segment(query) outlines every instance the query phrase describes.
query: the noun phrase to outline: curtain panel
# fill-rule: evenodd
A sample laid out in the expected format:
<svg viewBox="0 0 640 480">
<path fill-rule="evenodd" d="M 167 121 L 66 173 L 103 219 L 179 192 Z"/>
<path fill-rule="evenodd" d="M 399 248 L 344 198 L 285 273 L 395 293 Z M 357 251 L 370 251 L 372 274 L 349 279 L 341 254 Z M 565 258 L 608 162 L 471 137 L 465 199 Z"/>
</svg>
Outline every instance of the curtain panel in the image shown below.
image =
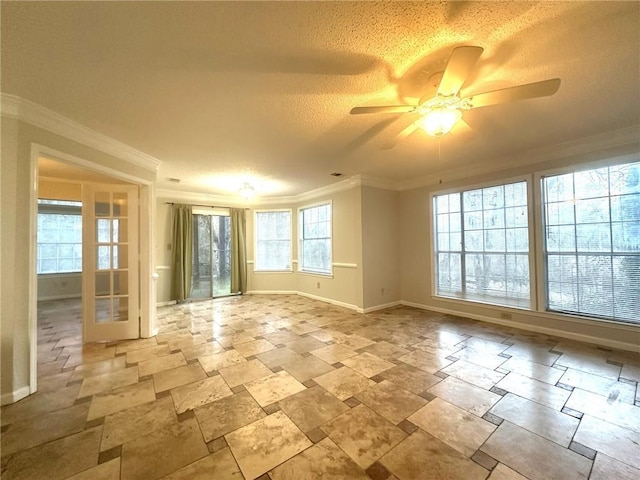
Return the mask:
<svg viewBox="0 0 640 480">
<path fill-rule="evenodd" d="M 192 206 L 183 204 L 174 204 L 172 207 L 172 252 L 171 275 L 171 299 L 180 302 L 184 301 L 190 297 L 191 289 L 193 246 L 193 225 Z"/>
<path fill-rule="evenodd" d="M 241 208 L 230 208 L 231 224 L 231 293 L 245 293 L 247 289 L 246 247 L 246 218 L 245 209 Z"/>
</svg>

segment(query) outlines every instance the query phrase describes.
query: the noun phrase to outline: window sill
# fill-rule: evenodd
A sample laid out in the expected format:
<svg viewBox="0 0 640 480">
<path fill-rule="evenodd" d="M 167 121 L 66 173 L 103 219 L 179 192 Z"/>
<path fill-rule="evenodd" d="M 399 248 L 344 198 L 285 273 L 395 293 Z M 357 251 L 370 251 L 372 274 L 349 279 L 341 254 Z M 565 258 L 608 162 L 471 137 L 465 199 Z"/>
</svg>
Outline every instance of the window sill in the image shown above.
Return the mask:
<svg viewBox="0 0 640 480">
<path fill-rule="evenodd" d="M 332 272 L 328 273 L 320 272 L 307 271 L 303 270 L 298 270 L 297 274 L 298 273 L 304 275 L 319 277 L 328 278 L 333 278 L 333 274 Z"/>
<path fill-rule="evenodd" d="M 252 273 L 261 274 L 292 274 L 293 270 L 292 269 L 274 270 L 263 269 L 263 270 L 254 269 Z"/>
</svg>

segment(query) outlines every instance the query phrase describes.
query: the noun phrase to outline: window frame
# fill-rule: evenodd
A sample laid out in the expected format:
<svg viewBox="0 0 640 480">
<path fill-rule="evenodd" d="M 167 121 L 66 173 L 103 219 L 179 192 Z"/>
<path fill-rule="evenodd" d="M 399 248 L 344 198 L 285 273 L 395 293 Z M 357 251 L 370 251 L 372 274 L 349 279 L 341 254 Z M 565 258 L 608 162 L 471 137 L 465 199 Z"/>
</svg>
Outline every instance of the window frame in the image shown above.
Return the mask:
<svg viewBox="0 0 640 480">
<path fill-rule="evenodd" d="M 254 211 L 254 257 L 253 268 L 256 273 L 293 273 L 293 244 L 294 240 L 293 235 L 293 231 L 294 227 L 293 222 L 293 213 L 292 209 L 259 209 Z M 289 213 L 289 235 L 288 239 L 289 243 L 289 266 L 286 268 L 276 269 L 260 268 L 258 257 L 258 246 L 259 242 L 258 227 L 258 215 L 262 213 Z"/>
<path fill-rule="evenodd" d="M 332 200 L 330 199 L 298 207 L 297 209 L 298 225 L 298 252 L 297 271 L 302 274 L 317 275 L 325 277 L 333 277 L 333 271 L 333 207 Z M 329 242 L 329 268 L 327 271 L 323 271 L 305 268 L 304 264 L 303 247 L 304 238 L 303 233 L 304 229 L 303 216 L 304 211 L 321 206 L 328 206 L 329 210 L 330 218 L 328 223 L 329 227 L 329 234 L 328 238 Z"/>
<path fill-rule="evenodd" d="M 510 312 L 524 312 L 533 317 L 543 319 L 555 319 L 587 325 L 592 325 L 596 322 L 624 331 L 637 328 L 639 324 L 627 321 L 547 309 L 546 258 L 544 247 L 544 229 L 542 180 L 546 177 L 638 162 L 640 157 L 637 153 L 627 153 L 590 161 L 566 163 L 562 166 L 537 170 L 533 166 L 528 173 L 514 177 L 504 176 L 491 181 L 465 184 L 459 181 L 454 186 L 429 193 L 428 206 L 428 213 L 431 224 L 428 236 L 428 245 L 430 257 L 431 296 L 435 301 L 469 306 L 476 305 L 491 308 L 495 311 Z M 506 184 L 524 180 L 528 181 L 527 194 L 528 208 L 529 242 L 531 306 L 527 308 L 484 302 L 473 299 L 441 296 L 437 294 L 437 271 L 435 246 L 436 223 L 434 204 L 435 196 Z"/>
<path fill-rule="evenodd" d="M 538 308 L 537 313 L 575 319 L 601 322 L 619 326 L 630 326 L 634 327 L 640 324 L 618 319 L 599 317 L 595 315 L 589 315 L 585 313 L 553 310 L 548 309 L 548 289 L 546 280 L 547 264 L 547 256 L 545 250 L 545 222 L 542 187 L 544 178 L 552 176 L 567 174 L 632 163 L 640 162 L 640 155 L 631 153 L 598 160 L 575 164 L 566 165 L 559 167 L 537 171 L 533 173 L 535 194 L 536 224 L 536 249 L 538 253 L 536 261 L 536 270 L 539 274 L 536 284 L 536 292 Z"/>
<path fill-rule="evenodd" d="M 447 301 L 486 305 L 492 306 L 501 309 L 510 309 L 530 311 L 537 311 L 537 298 L 535 294 L 535 289 L 531 287 L 536 283 L 535 258 L 534 244 L 535 238 L 533 233 L 534 227 L 533 214 L 533 199 L 532 174 L 527 174 L 471 184 L 460 184 L 456 186 L 441 190 L 430 192 L 429 197 L 429 214 L 431 221 L 431 233 L 429 237 L 429 246 L 431 257 L 431 295 L 434 299 Z M 528 220 L 527 224 L 529 248 L 528 255 L 530 292 L 529 293 L 529 307 L 518 305 L 511 305 L 486 301 L 481 298 L 466 298 L 462 296 L 447 296 L 437 293 L 437 286 L 438 282 L 437 275 L 437 255 L 436 248 L 437 220 L 434 208 L 434 199 L 439 196 L 457 193 L 462 194 L 467 191 L 496 187 L 524 182 L 526 186 L 527 208 Z M 464 256 L 464 249 L 460 254 Z M 460 229 L 464 228 L 463 222 Z"/>
</svg>

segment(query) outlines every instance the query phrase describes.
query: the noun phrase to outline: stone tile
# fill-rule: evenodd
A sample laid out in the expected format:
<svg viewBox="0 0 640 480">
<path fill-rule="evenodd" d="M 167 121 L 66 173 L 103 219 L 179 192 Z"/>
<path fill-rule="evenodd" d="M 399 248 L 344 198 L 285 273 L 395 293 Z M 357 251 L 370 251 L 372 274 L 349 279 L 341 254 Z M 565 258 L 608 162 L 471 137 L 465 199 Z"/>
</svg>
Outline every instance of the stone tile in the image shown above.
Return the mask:
<svg viewBox="0 0 640 480">
<path fill-rule="evenodd" d="M 426 404 L 427 401 L 411 392 L 400 388 L 388 380 L 383 381 L 367 389 L 355 394 L 355 398 L 392 423 L 397 425 Z"/>
<path fill-rule="evenodd" d="M 140 377 L 144 377 L 150 375 L 163 371 L 186 365 L 187 363 L 182 353 L 176 353 L 148 360 L 142 361 L 138 363 L 138 372 Z"/>
<path fill-rule="evenodd" d="M 623 364 L 622 370 L 620 374 L 620 378 L 632 380 L 640 383 L 640 366 L 633 365 L 627 364 Z"/>
<path fill-rule="evenodd" d="M 416 394 L 419 394 L 442 380 L 441 378 L 425 372 L 415 367 L 406 364 L 402 364 L 387 370 L 383 371 L 379 376 L 399 386 Z"/>
<path fill-rule="evenodd" d="M 147 348 L 152 347 L 157 345 L 157 341 L 155 337 L 143 339 L 137 339 L 119 342 L 116 347 L 115 353 L 118 354 L 126 353 L 131 351 L 144 349 Z"/>
<path fill-rule="evenodd" d="M 494 405 L 502 398 L 501 396 L 451 376 L 449 376 L 441 382 L 430 388 L 428 392 L 477 416 L 481 417 Z"/>
<path fill-rule="evenodd" d="M 172 389 L 171 394 L 175 407 L 176 413 L 180 414 L 215 401 L 234 394 L 221 376 L 214 376 Z"/>
<path fill-rule="evenodd" d="M 138 367 L 132 367 L 86 378 L 82 382 L 80 390 L 78 394 L 78 398 L 89 396 L 109 391 L 121 387 L 133 384 L 138 382 Z"/>
<path fill-rule="evenodd" d="M 442 372 L 455 377 L 459 379 L 488 390 L 502 379 L 505 375 L 491 369 L 485 368 L 459 359 L 458 361 L 442 369 Z"/>
<path fill-rule="evenodd" d="M 239 480 L 242 478 L 240 470 L 229 448 L 224 448 L 180 469 L 173 473 L 163 478 L 163 480 Z"/>
<path fill-rule="evenodd" d="M 411 422 L 458 451 L 467 457 L 471 456 L 495 430 L 496 426 L 466 411 L 437 397 L 408 418 Z"/>
<path fill-rule="evenodd" d="M 315 386 L 283 399 L 279 403 L 280 407 L 288 416 L 303 432 L 308 433 L 321 425 L 350 409 L 346 405 L 320 386 Z"/>
<path fill-rule="evenodd" d="M 105 348 L 103 344 L 89 344 L 81 347 L 64 347 L 62 355 L 69 355 L 69 357 L 65 363 L 65 368 L 68 368 L 90 363 L 111 359 L 115 357 L 116 348 L 114 347 Z M 96 345 L 100 345 L 97 348 Z"/>
<path fill-rule="evenodd" d="M 56 374 L 48 376 L 42 376 L 38 375 L 37 379 L 37 383 L 38 393 L 47 393 L 59 391 L 60 389 L 65 388 L 70 381 L 73 374 L 72 370 L 67 371 Z"/>
<path fill-rule="evenodd" d="M 0 452 L 3 457 L 45 443 L 82 431 L 84 427 L 89 407 L 87 403 L 77 405 L 64 409 L 29 418 L 13 423 L 7 431 L 2 433 L 0 440 L 1 447 Z"/>
<path fill-rule="evenodd" d="M 463 346 L 476 351 L 485 353 L 492 356 L 499 354 L 503 352 L 509 348 L 509 346 L 503 343 L 485 339 L 477 337 L 471 337 L 459 343 L 458 346 Z"/>
<path fill-rule="evenodd" d="M 364 405 L 359 405 L 321 426 L 320 429 L 326 433 L 330 439 L 354 460 L 361 468 L 366 469 L 382 456 L 406 437 L 406 433 Z"/>
<path fill-rule="evenodd" d="M 207 375 L 199 363 L 195 363 L 159 372 L 153 375 L 154 386 L 156 393 L 165 391 L 206 378 L 207 378 Z"/>
<path fill-rule="evenodd" d="M 156 399 L 152 381 L 148 380 L 131 385 L 123 387 L 104 393 L 93 396 L 87 418 L 88 421 L 111 414 L 145 403 L 153 401 Z"/>
<path fill-rule="evenodd" d="M 417 430 L 381 458 L 380 462 L 399 479 L 425 479 L 425 472 L 428 472 L 428 478 L 454 480 L 484 480 L 488 474 L 487 470 L 467 458 L 449 446 L 421 430 Z"/>
<path fill-rule="evenodd" d="M 324 480 L 342 480 L 346 479 L 359 480 L 369 480 L 369 476 L 339 448 L 329 438 L 325 438 L 316 444 L 277 467 L 268 474 L 272 480 L 314 480 L 320 478 Z"/>
<path fill-rule="evenodd" d="M 266 340 L 262 339 L 244 343 L 235 346 L 236 350 L 245 357 L 254 356 L 261 353 L 267 352 L 271 350 L 275 349 L 275 346 Z"/>
<path fill-rule="evenodd" d="M 592 462 L 584 457 L 509 422 L 505 421 L 485 443 L 481 448 L 482 451 L 532 480 L 554 478 L 570 480 L 588 478 Z"/>
<path fill-rule="evenodd" d="M 609 403 L 618 401 L 622 403 L 634 404 L 636 391 L 636 386 L 628 384 L 571 368 L 568 368 L 560 380 L 561 383 L 594 393 L 607 397 Z"/>
<path fill-rule="evenodd" d="M 98 426 L 30 449 L 18 452 L 8 460 L 5 471 L 2 472 L 2 478 L 14 480 L 33 480 L 37 479 L 60 480 L 93 467 L 97 465 L 102 426 Z"/>
<path fill-rule="evenodd" d="M 203 368 L 206 372 L 210 372 L 216 370 L 246 362 L 246 360 L 236 349 L 199 357 L 198 359 Z"/>
<path fill-rule="evenodd" d="M 635 432 L 590 416 L 586 414 L 581 420 L 573 440 L 630 466 L 640 470 L 640 433 Z"/>
<path fill-rule="evenodd" d="M 268 376 L 273 373 L 258 360 L 254 358 L 254 360 L 219 369 L 220 374 L 231 388 Z"/>
<path fill-rule="evenodd" d="M 300 382 L 305 382 L 323 374 L 333 371 L 335 368 L 315 356 L 311 355 L 307 357 L 303 357 L 299 360 L 292 361 L 282 364 L 282 368 L 284 369 Z"/>
<path fill-rule="evenodd" d="M 284 348 L 273 349 L 264 353 L 257 354 L 257 357 L 264 365 L 271 369 L 288 363 L 292 363 L 294 364 L 305 359 L 298 353 L 286 347 Z"/>
<path fill-rule="evenodd" d="M 124 444 L 122 448 L 121 473 L 121 480 L 138 479 L 156 479 L 192 463 L 208 455 L 209 453 L 195 419 L 189 419 L 182 422 L 167 426 L 152 433 L 135 439 Z"/>
<path fill-rule="evenodd" d="M 381 359 L 369 353 L 364 353 L 348 358 L 342 361 L 343 364 L 351 368 L 361 374 L 369 378 L 378 374 L 395 366 L 396 365 Z"/>
<path fill-rule="evenodd" d="M 186 360 L 188 361 L 194 358 L 203 357 L 218 353 L 225 351 L 223 346 L 214 341 L 209 342 L 182 348 L 181 350 Z"/>
<path fill-rule="evenodd" d="M 336 343 L 352 350 L 359 350 L 366 347 L 374 344 L 375 342 L 367 338 L 357 335 L 353 334 L 339 337 L 335 339 Z"/>
<path fill-rule="evenodd" d="M 375 382 L 347 367 L 343 367 L 315 378 L 314 380 L 321 386 L 341 400 L 344 400 L 367 388 L 376 384 Z"/>
<path fill-rule="evenodd" d="M 380 341 L 368 346 L 361 349 L 380 358 L 387 361 L 391 361 L 396 360 L 400 357 L 404 355 L 409 353 L 409 350 L 403 348 L 385 341 Z"/>
<path fill-rule="evenodd" d="M 281 410 L 226 435 L 227 442 L 245 478 L 255 478 L 270 470 L 313 445 L 307 438 Z"/>
<path fill-rule="evenodd" d="M 525 398 L 548 406 L 556 410 L 560 411 L 571 394 L 569 391 L 550 385 L 546 383 L 511 372 L 502 380 L 496 384 L 497 387 Z"/>
<path fill-rule="evenodd" d="M 303 353 L 312 351 L 326 346 L 326 344 L 312 337 L 308 337 L 306 338 L 302 338 L 298 340 L 284 342 L 287 346 L 287 347 L 296 352 L 301 354 Z"/>
<path fill-rule="evenodd" d="M 640 407 L 626 404 L 619 401 L 612 401 L 608 398 L 576 388 L 571 394 L 566 404 L 566 407 L 606 421 L 627 429 L 640 433 Z"/>
<path fill-rule="evenodd" d="M 300 336 L 292 332 L 280 330 L 262 335 L 264 339 L 275 345 L 284 344 L 288 342 L 292 342 L 296 341 L 301 340 Z"/>
<path fill-rule="evenodd" d="M 516 343 L 503 352 L 504 353 L 520 360 L 539 364 L 550 367 L 557 361 L 560 356 L 559 354 L 550 352 L 551 349 L 549 345 L 537 345 L 529 343 L 524 344 L 522 343 Z"/>
<path fill-rule="evenodd" d="M 100 451 L 105 451 L 178 422 L 170 396 L 155 401 L 142 404 L 119 412 L 106 417 L 103 424 L 102 437 Z"/>
<path fill-rule="evenodd" d="M 501 366 L 507 359 L 497 355 L 490 354 L 481 350 L 477 350 L 471 347 L 468 347 L 458 352 L 454 356 L 461 360 L 493 370 Z"/>
<path fill-rule="evenodd" d="M 491 409 L 492 413 L 521 427 L 565 447 L 568 447 L 579 424 L 579 420 L 543 405 L 512 394 L 507 394 Z"/>
<path fill-rule="evenodd" d="M 195 414 L 203 434 L 205 441 L 209 442 L 226 434 L 264 417 L 265 413 L 253 398 L 246 390 L 242 392 L 229 396 L 195 409 Z"/>
<path fill-rule="evenodd" d="M 117 457 L 68 478 L 68 480 L 120 480 L 120 457 Z"/>
<path fill-rule="evenodd" d="M 158 345 L 138 350 L 127 352 L 126 357 L 126 362 L 129 364 L 142 362 L 165 356 L 172 354 L 168 345 L 164 344 L 165 345 Z"/>
<path fill-rule="evenodd" d="M 562 366 L 578 370 L 600 376 L 607 377 L 613 380 L 617 380 L 621 372 L 621 367 L 607 363 L 604 352 L 598 357 L 597 354 L 580 352 L 576 353 L 565 353 L 556 361 L 555 366 Z M 553 347 L 557 349 L 560 347 Z"/>
<path fill-rule="evenodd" d="M 527 478 L 519 474 L 505 465 L 498 462 L 498 464 L 491 473 L 488 480 L 527 480 Z"/>
<path fill-rule="evenodd" d="M 255 340 L 255 338 L 245 333 L 237 333 L 227 336 L 215 337 L 216 341 L 221 345 L 226 348 L 227 347 L 236 346 L 240 344 L 250 342 Z"/>
<path fill-rule="evenodd" d="M 199 345 L 206 343 L 206 339 L 200 334 L 193 335 L 189 335 L 179 339 L 169 340 L 168 346 L 171 351 L 181 350 L 187 348 Z"/>
<path fill-rule="evenodd" d="M 531 378 L 553 385 L 555 385 L 566 371 L 560 369 L 543 365 L 518 358 L 512 357 L 500 366 L 506 370 L 512 371 L 521 375 Z"/>
<path fill-rule="evenodd" d="M 74 403 L 81 385 L 72 385 L 57 391 L 46 393 L 37 393 L 13 404 L 3 407 L 0 417 L 1 425 L 3 426 L 40 415 L 72 406 Z"/>
<path fill-rule="evenodd" d="M 253 381 L 246 384 L 245 387 L 261 406 L 264 407 L 273 403 L 279 401 L 306 389 L 307 388 L 285 371 L 281 371 Z"/>
<path fill-rule="evenodd" d="M 70 381 L 75 381 L 84 379 L 92 376 L 99 375 L 119 370 L 126 368 L 126 361 L 125 357 L 117 357 L 114 358 L 84 365 L 77 366 L 73 371 Z"/>
<path fill-rule="evenodd" d="M 422 350 L 416 350 L 399 358 L 398 360 L 405 363 L 413 366 L 419 369 L 432 374 L 444 368 L 453 363 L 451 360 L 447 360 L 444 355 L 427 352 Z"/>
<path fill-rule="evenodd" d="M 334 344 L 310 351 L 310 353 L 329 364 L 335 363 L 357 355 L 358 354 L 354 351 L 340 345 Z"/>
<path fill-rule="evenodd" d="M 632 467 L 614 459 L 602 453 L 598 453 L 596 456 L 591 473 L 590 480 L 608 480 L 612 479 L 621 480 L 637 480 L 640 476 L 640 470 Z"/>
</svg>

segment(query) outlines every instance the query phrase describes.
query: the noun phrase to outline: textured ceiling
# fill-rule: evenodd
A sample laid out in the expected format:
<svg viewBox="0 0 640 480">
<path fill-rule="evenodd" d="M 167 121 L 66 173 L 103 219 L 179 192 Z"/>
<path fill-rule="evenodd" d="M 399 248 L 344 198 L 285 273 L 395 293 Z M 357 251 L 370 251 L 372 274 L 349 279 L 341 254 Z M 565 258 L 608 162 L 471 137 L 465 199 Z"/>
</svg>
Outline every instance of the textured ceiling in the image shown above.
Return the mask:
<svg viewBox="0 0 640 480">
<path fill-rule="evenodd" d="M 636 2 L 256 2 L 2 2 L 1 91 L 28 99 L 161 160 L 159 187 L 214 194 L 232 194 L 245 179 L 254 182 L 262 196 L 296 195 L 337 181 L 330 173 L 360 174 L 401 183 L 467 166 L 496 163 L 515 153 L 640 124 L 640 3 Z M 392 149 L 380 148 L 415 119 L 411 114 L 349 115 L 353 106 L 406 103 L 434 90 L 434 74 L 443 69 L 454 46 L 475 44 L 486 49 L 461 92 L 465 95 L 557 77 L 563 82 L 556 95 L 468 111 L 463 116 L 470 130 L 461 129 L 442 139 L 439 158 L 437 140 L 418 131 Z M 182 179 L 179 185 L 169 182 L 170 177 Z"/>
</svg>

